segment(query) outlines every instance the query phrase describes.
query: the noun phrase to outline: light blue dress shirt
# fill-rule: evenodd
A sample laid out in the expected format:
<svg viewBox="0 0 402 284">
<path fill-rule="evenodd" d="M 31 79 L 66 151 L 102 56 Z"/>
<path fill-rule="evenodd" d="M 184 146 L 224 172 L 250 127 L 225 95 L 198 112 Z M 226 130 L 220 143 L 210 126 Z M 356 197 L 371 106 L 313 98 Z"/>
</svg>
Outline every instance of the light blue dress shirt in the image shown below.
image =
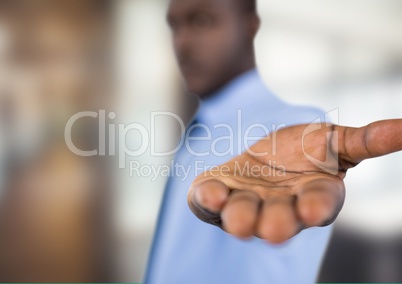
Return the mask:
<svg viewBox="0 0 402 284">
<path fill-rule="evenodd" d="M 178 152 L 174 163 L 190 170 L 187 176 L 176 168 L 172 173 L 166 188 L 145 281 L 151 284 L 217 284 L 250 283 L 254 284 L 265 283 L 314 283 L 330 236 L 331 227 L 306 229 L 283 245 L 272 245 L 258 238 L 245 241 L 239 240 L 216 227 L 202 222 L 193 215 L 187 204 L 187 194 L 189 186 L 196 176 L 209 166 L 218 165 L 228 161 L 242 152 L 254 143 L 245 144 L 243 138 L 246 133 L 250 136 L 261 138 L 267 135 L 266 131 L 272 131 L 279 127 L 311 122 L 319 118 L 324 119 L 322 111 L 313 108 L 288 104 L 273 95 L 265 86 L 256 70 L 251 70 L 235 79 L 211 97 L 202 101 L 195 120 L 204 126 L 188 128 L 189 137 L 201 137 L 199 140 L 189 139 Z M 210 138 L 205 126 L 211 131 Z"/>
</svg>

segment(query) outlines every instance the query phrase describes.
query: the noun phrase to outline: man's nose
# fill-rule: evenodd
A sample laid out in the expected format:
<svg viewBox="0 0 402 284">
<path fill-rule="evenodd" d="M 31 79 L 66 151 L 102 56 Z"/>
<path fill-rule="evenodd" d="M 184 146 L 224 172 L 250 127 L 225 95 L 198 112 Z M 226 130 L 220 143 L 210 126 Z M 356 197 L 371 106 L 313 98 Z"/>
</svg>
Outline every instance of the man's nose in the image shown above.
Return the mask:
<svg viewBox="0 0 402 284">
<path fill-rule="evenodd" d="M 186 28 L 181 28 L 174 32 L 174 48 L 177 55 L 181 55 L 186 54 L 191 51 L 193 44 L 193 38 L 192 34 L 190 30 Z"/>
</svg>

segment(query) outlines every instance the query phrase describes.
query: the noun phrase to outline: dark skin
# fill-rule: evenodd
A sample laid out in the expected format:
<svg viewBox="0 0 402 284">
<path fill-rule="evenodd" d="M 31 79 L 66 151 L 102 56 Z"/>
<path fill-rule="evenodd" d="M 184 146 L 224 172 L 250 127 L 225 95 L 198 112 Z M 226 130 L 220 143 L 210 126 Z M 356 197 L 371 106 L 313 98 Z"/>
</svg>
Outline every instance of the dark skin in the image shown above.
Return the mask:
<svg viewBox="0 0 402 284">
<path fill-rule="evenodd" d="M 254 13 L 244 13 L 239 5 L 233 5 L 234 0 L 172 0 L 170 4 L 167 19 L 172 31 L 173 44 L 178 63 L 186 84 L 188 91 L 203 97 L 210 95 L 235 77 L 255 67 L 253 40 L 258 30 L 259 24 L 258 16 Z"/>
<path fill-rule="evenodd" d="M 341 209 L 345 198 L 345 185 L 343 181 L 346 175 L 347 170 L 354 167 L 364 160 L 402 150 L 402 120 L 387 120 L 373 123 L 365 127 L 359 128 L 319 125 L 318 129 L 306 135 L 302 134 L 312 125 L 301 125 L 282 129 L 260 141 L 243 154 L 219 167 L 222 171 L 217 169 L 200 175 L 191 186 L 188 197 L 190 207 L 196 216 L 206 222 L 219 226 L 227 232 L 242 239 L 256 236 L 276 244 L 282 243 L 306 228 L 329 225 L 335 220 Z M 259 171 L 265 165 L 280 165 L 286 169 L 275 169 L 267 175 Z M 257 170 L 240 173 L 239 169 L 243 169 L 247 162 Z"/>
<path fill-rule="evenodd" d="M 366 159 L 377 157 L 402 150 L 402 119 L 376 122 L 361 128 L 356 128 L 333 125 L 302 125 L 285 128 L 273 133 L 253 146 L 243 154 L 220 166 L 197 177 L 191 186 L 188 196 L 189 207 L 200 220 L 216 226 L 239 238 L 245 239 L 256 236 L 275 244 L 283 243 L 306 228 L 329 225 L 335 220 L 342 208 L 345 198 L 345 185 L 343 181 L 347 171 Z M 245 12 L 238 8 L 235 0 L 171 0 L 167 19 L 172 29 L 175 52 L 189 91 L 204 97 L 208 96 L 242 73 L 255 67 L 253 41 L 259 26 L 258 15 L 254 12 Z M 267 166 L 271 169 L 267 175 Z"/>
</svg>

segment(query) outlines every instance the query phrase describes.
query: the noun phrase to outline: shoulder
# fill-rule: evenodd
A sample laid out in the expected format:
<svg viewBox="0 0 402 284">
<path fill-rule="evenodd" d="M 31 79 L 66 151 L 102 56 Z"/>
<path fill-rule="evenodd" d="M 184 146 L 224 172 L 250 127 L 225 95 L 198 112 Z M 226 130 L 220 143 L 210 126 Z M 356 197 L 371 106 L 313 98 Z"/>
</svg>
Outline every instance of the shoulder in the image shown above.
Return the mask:
<svg viewBox="0 0 402 284">
<path fill-rule="evenodd" d="M 290 123 L 295 124 L 303 124 L 317 122 L 325 122 L 326 118 L 326 114 L 324 110 L 314 106 L 289 104 L 287 103 L 283 110 L 286 115 L 282 118 Z"/>
<path fill-rule="evenodd" d="M 306 124 L 316 122 L 318 123 L 327 121 L 326 112 L 322 109 L 313 105 L 307 105 L 293 104 L 285 101 L 279 98 L 275 97 L 275 100 L 270 100 L 272 101 L 266 103 L 262 103 L 255 107 L 255 117 L 258 117 L 258 120 L 263 121 L 269 123 L 273 122 L 279 124 L 285 124 L 289 126 L 293 125 L 302 124 Z"/>
</svg>

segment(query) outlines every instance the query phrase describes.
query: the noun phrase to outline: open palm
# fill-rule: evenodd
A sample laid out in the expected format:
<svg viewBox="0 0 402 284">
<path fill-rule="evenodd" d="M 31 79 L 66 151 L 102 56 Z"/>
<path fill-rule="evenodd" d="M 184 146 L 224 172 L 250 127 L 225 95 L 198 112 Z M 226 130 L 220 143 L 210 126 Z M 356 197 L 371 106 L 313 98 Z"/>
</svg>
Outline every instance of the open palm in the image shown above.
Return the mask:
<svg viewBox="0 0 402 284">
<path fill-rule="evenodd" d="M 365 159 L 376 157 L 402 150 L 402 120 L 389 120 L 376 122 L 361 128 L 354 128 L 335 125 L 318 124 L 300 125 L 282 129 L 264 138 L 241 155 L 228 162 L 198 176 L 191 186 L 188 196 L 189 205 L 194 214 L 203 221 L 218 226 L 227 232 L 241 238 L 256 236 L 273 243 L 281 243 L 308 227 L 329 225 L 335 220 L 343 205 L 345 197 L 345 186 L 343 181 L 347 171 Z"/>
</svg>

